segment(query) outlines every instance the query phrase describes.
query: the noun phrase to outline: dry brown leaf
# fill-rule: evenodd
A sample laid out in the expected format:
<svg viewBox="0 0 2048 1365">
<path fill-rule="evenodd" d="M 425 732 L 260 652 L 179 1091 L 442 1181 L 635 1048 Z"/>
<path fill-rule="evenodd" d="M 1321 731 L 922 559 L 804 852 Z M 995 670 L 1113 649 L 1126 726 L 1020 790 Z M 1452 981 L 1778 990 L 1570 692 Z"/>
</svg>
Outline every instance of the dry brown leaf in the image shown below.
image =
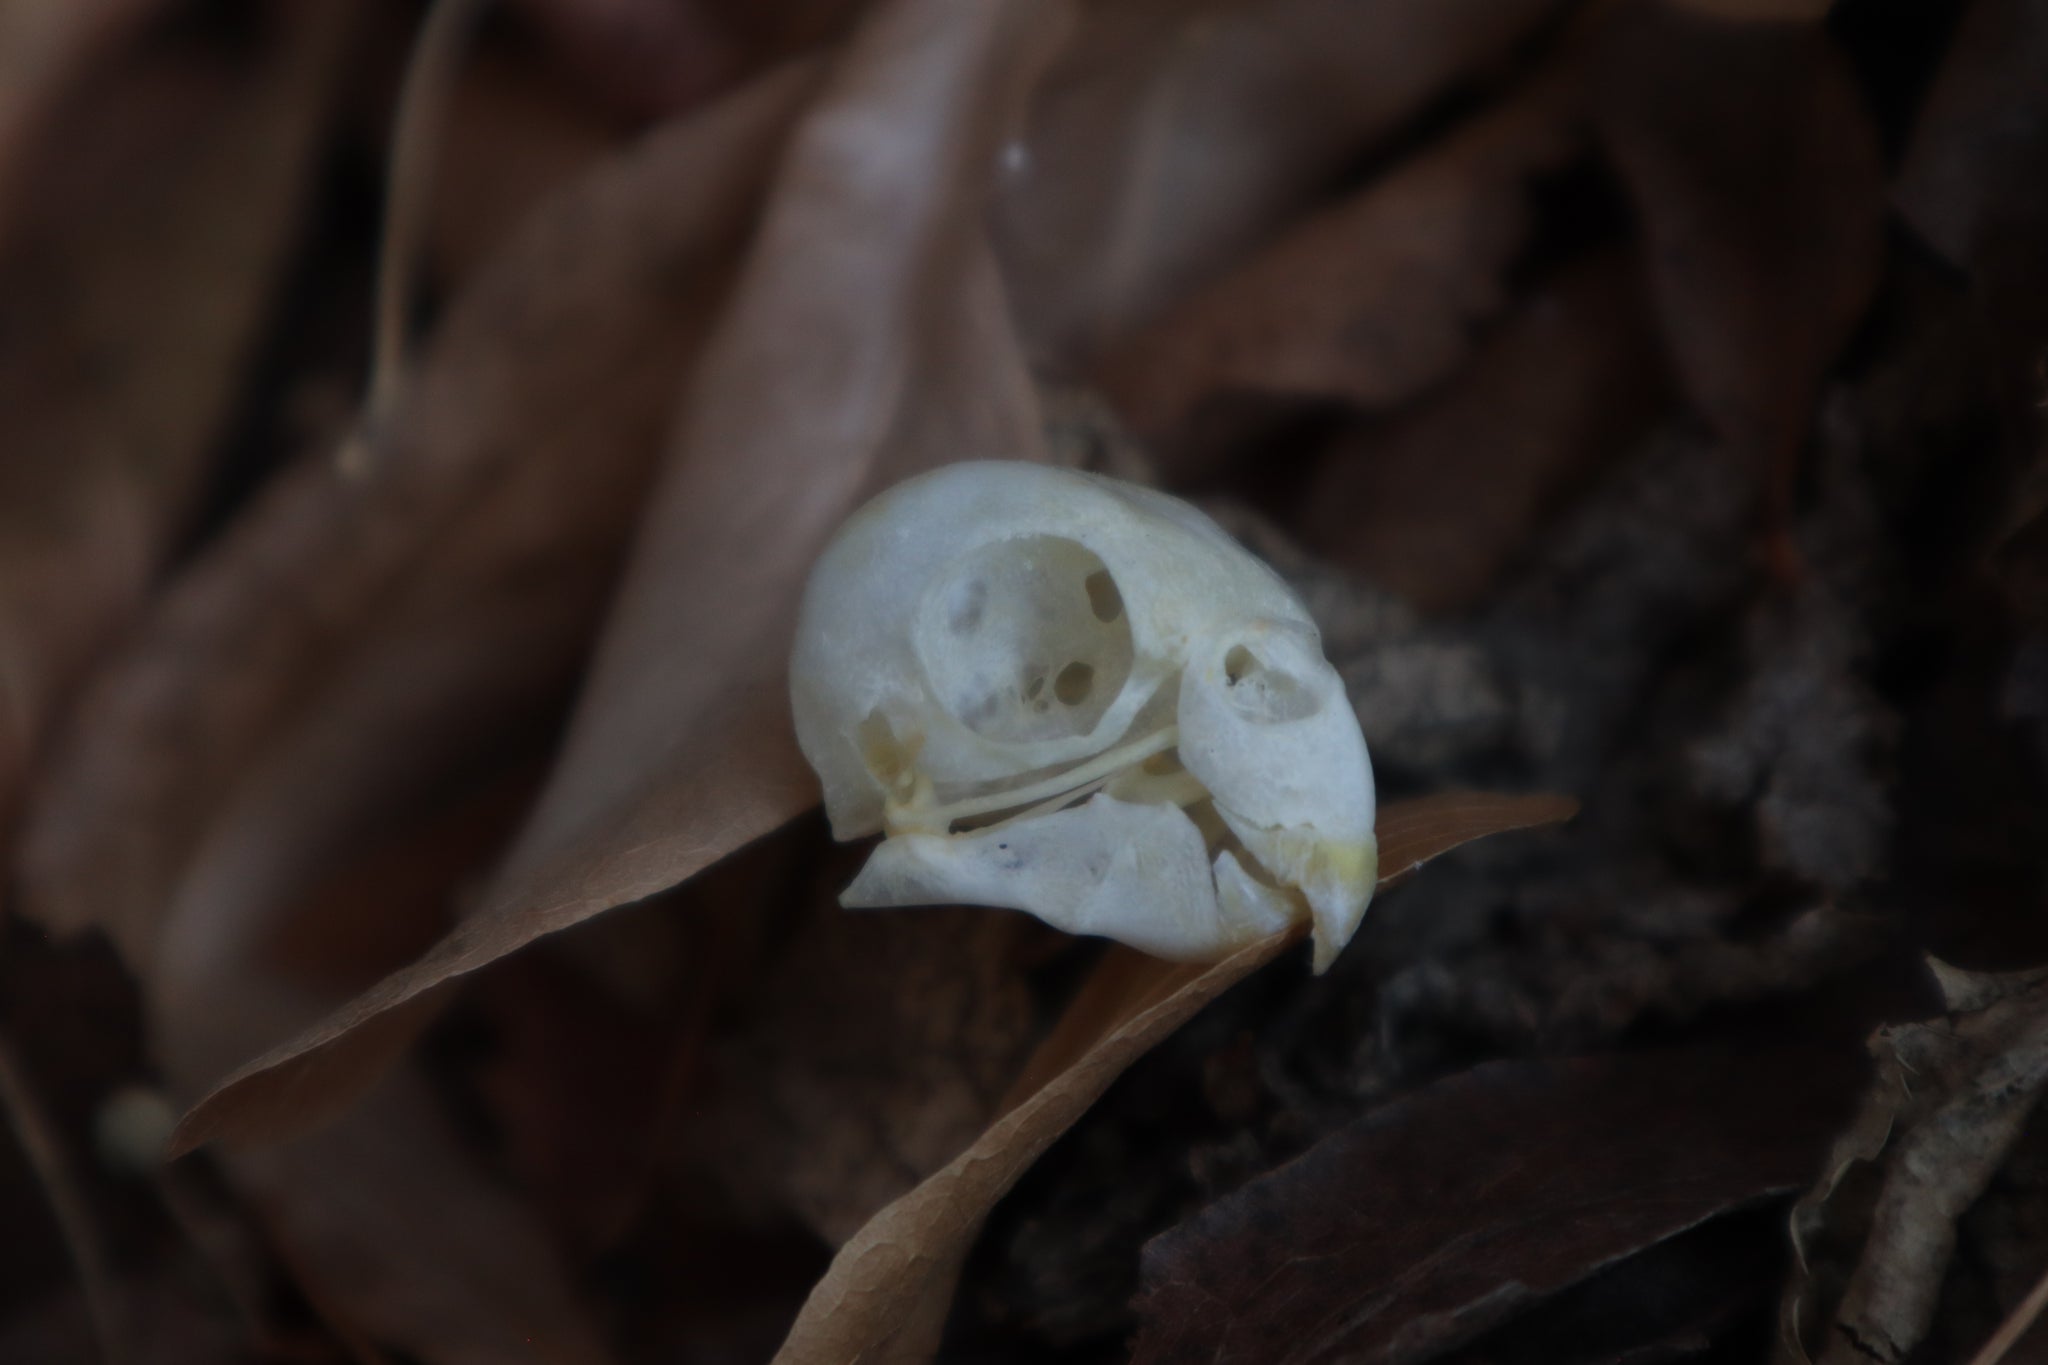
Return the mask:
<svg viewBox="0 0 2048 1365">
<path fill-rule="evenodd" d="M 27 827 L 21 873 L 25 910 L 61 931 L 104 926 L 147 978 L 158 924 L 180 891 L 187 863 L 238 798 L 238 790 L 296 727 L 317 728 L 328 705 L 407 732 L 396 744 L 371 731 L 329 741 L 341 771 L 431 770 L 443 752 L 477 742 L 476 730 L 531 723 L 535 697 L 551 698 L 580 655 L 652 465 L 662 418 L 714 310 L 766 175 L 761 163 L 788 126 L 812 79 L 792 69 L 610 163 L 552 200 L 453 308 L 361 476 L 309 458 L 265 493 L 184 577 L 82 705 L 69 747 L 59 755 Z M 345 780 L 323 772 L 290 800 L 344 811 L 352 799 Z M 456 733 L 441 736 L 422 720 L 431 713 L 454 720 Z"/>
<path fill-rule="evenodd" d="M 988 1212 L 1041 1154 L 1089 1108 L 1124 1070 L 1218 995 L 1282 953 L 1300 935 L 1288 932 L 1260 941 L 1209 967 L 1144 960 L 1135 967 L 1120 953 L 1108 963 L 1116 975 L 1116 991 L 1086 990 L 1075 1004 L 1089 1015 L 1108 1014 L 1107 1025 L 1074 1060 L 990 1126 L 965 1152 L 877 1215 L 841 1248 L 826 1275 L 807 1300 L 774 1365 L 840 1365 L 851 1360 L 902 1365 L 931 1360 L 952 1286 Z M 1106 995 L 1121 997 L 1104 1010 Z"/>
<path fill-rule="evenodd" d="M 308 1020 L 406 957 L 447 918 L 454 891 L 507 835 L 533 785 L 533 766 L 484 776 L 452 794 L 367 790 L 344 774 L 341 791 L 389 801 L 342 824 L 294 795 L 336 755 L 317 724 L 292 752 L 266 766 L 193 863 L 185 893 L 163 926 L 164 946 L 145 985 L 150 1036 L 174 1095 L 192 1095 L 250 1049 Z M 343 1121 L 310 1138 L 222 1157 L 231 1183 L 250 1204 L 305 1294 L 344 1334 L 390 1344 L 431 1365 L 483 1365 L 490 1361 L 603 1362 L 608 1354 L 576 1294 L 568 1268 L 529 1210 L 493 1182 L 460 1139 L 421 1076 L 394 1074 Z M 346 716 L 331 728 L 339 737 L 362 729 Z"/>
<path fill-rule="evenodd" d="M 1489 1062 L 1373 1109 L 1286 1164 L 1236 1189 L 1145 1245 L 1133 1365 L 1384 1365 L 1433 1359 L 1568 1288 L 1719 1215 L 1797 1187 L 1845 1109 L 1854 1083 L 1836 1053 L 1804 1046 L 1771 1052 L 1668 1048 L 1579 1058 Z"/>
<path fill-rule="evenodd" d="M 883 1210 L 844 1245 L 808 1299 L 774 1365 L 840 1365 L 855 1360 L 883 1365 L 923 1365 L 935 1353 L 954 1283 L 989 1211 L 1057 1138 L 1076 1122 L 1132 1063 L 1218 996 L 1300 940 L 1300 932 L 1287 932 L 1248 946 L 1216 965 L 1168 964 L 1113 945 L 1015 1083 L 998 1119 L 958 1157 Z M 1486 835 L 1567 820 L 1578 808 L 1568 797 L 1456 793 L 1389 805 L 1378 816 L 1383 885 L 1447 850 Z"/>
<path fill-rule="evenodd" d="M 8 240 L 12 217 L 28 199 L 20 178 L 64 95 L 86 68 L 145 20 L 165 0 L 5 0 L 0 5 L 0 243 Z"/>
<path fill-rule="evenodd" d="M 185 1095 L 417 952 L 446 922 L 443 913 L 396 914 L 370 956 L 340 951 L 325 928 L 407 908 L 387 884 L 357 885 L 354 898 L 282 924 L 277 917 L 378 830 L 450 780 L 547 724 L 588 640 L 689 352 L 703 332 L 766 174 L 760 165 L 807 93 L 808 76 L 794 71 L 693 127 L 672 130 L 558 198 L 456 307 L 378 464 L 358 481 L 317 460 L 288 477 L 196 572 L 110 686 L 112 766 L 153 819 L 203 794 L 211 799 L 128 871 L 159 880 L 116 884 L 116 903 L 63 902 L 81 913 L 108 908 L 148 991 L 155 1031 Z M 334 1317 L 435 1361 L 603 1358 L 555 1254 L 530 1218 L 475 1172 L 413 1080 L 400 1080 L 344 1125 L 307 1141 L 228 1162 L 315 1299 Z M 429 1001 L 365 1043 L 351 1101 L 425 1017 Z M 109 832 L 87 771 L 80 774 L 75 829 L 94 839 Z M 141 735 L 184 743 L 214 727 L 212 747 L 120 746 Z M 281 1097 L 299 1124 L 322 1094 Z M 79 893 L 77 866 L 37 888 Z M 281 953 L 296 973 L 281 983 L 270 958 Z"/>
<path fill-rule="evenodd" d="M 692 386 L 663 478 L 551 787 L 469 934 L 503 934 L 491 956 L 615 905 L 665 889 L 813 803 L 816 785 L 794 750 L 784 680 L 795 602 L 814 554 L 849 509 L 875 488 L 969 452 L 1030 456 L 1037 445 L 1035 398 L 1007 337 L 1001 300 L 975 232 L 989 158 L 1058 21 L 1047 7 L 1014 3 L 971 16 L 927 0 L 901 0 L 872 16 L 794 141 L 736 299 Z M 443 964 L 474 955 L 451 943 Z"/>
<path fill-rule="evenodd" d="M 812 558 L 841 518 L 867 493 L 925 467 L 972 454 L 1034 455 L 1038 442 L 1036 407 L 979 227 L 992 155 L 1059 24 L 1058 8 L 1021 1 L 968 9 L 934 0 L 898 0 L 872 14 L 790 146 L 749 263 L 696 377 L 555 776 L 480 909 L 432 950 L 309 1032 L 240 1069 L 186 1117 L 179 1148 L 318 1120 L 302 1104 L 317 1093 L 327 1114 L 389 1057 L 406 1030 L 394 1020 L 448 981 L 602 911 L 673 886 L 815 802 L 816 782 L 794 748 L 784 677 L 797 596 Z"/>
<path fill-rule="evenodd" d="M 2035 623 L 2048 624 L 2048 509 L 2027 517 L 2017 528 L 2001 539 L 1987 558 L 1988 565 L 1998 578 L 2018 616 Z"/>
<path fill-rule="evenodd" d="M 739 40 L 716 7 L 697 0 L 517 0 L 518 9 L 541 31 L 547 50 L 577 72 L 591 92 L 634 115 L 674 115 L 700 102 L 739 75 L 744 57 Z"/>
<path fill-rule="evenodd" d="M 789 924 L 766 971 L 741 1003 L 733 1030 L 713 1041 L 686 1140 L 724 1186 L 755 1185 L 835 1246 L 843 1242 L 881 1208 L 952 1158 L 986 1126 L 1030 1048 L 1036 1021 L 1025 974 L 1026 950 L 1052 936 L 1028 917 L 965 907 L 931 907 L 851 915 L 838 906 L 838 895 L 859 865 L 856 857 L 825 858 L 800 918 Z"/>
<path fill-rule="evenodd" d="M 1580 807 L 1575 798 L 1553 794 L 1514 795 L 1480 792 L 1449 792 L 1392 803 L 1380 812 L 1376 825 L 1380 853 L 1379 878 L 1383 888 L 1418 870 L 1424 863 L 1463 844 L 1493 834 L 1534 828 L 1571 820 Z"/>
<path fill-rule="evenodd" d="M 612 1358 L 590 1312 L 580 1303 L 571 1269 L 530 1211 L 486 1175 L 473 1153 L 462 1146 L 422 1078 L 403 1072 L 391 1075 L 346 1118 L 325 1131 L 273 1148 L 238 1152 L 228 1160 L 231 1179 L 254 1207 L 302 1290 L 323 1315 L 428 1365 L 603 1365 Z"/>
<path fill-rule="evenodd" d="M 1605 146 L 1636 206 L 1647 241 L 1651 282 L 1681 384 L 1733 453 L 1770 476 L 1768 506 L 1781 538 L 1788 530 L 1792 484 L 1819 382 L 1872 295 L 1883 260 L 1884 174 L 1876 133 L 1844 56 L 1818 24 L 1736 22 L 1659 1 L 1620 9 L 1598 57 L 1597 118 Z"/>
<path fill-rule="evenodd" d="M 1969 1365 L 1999 1365 L 2027 1335 L 2048 1308 L 2048 1273 L 2044 1273 L 2021 1303 L 2016 1306 L 1979 1352 L 1970 1358 Z"/>
<path fill-rule="evenodd" d="M 122 1361 L 129 1351 L 130 1330 L 97 1221 L 79 1183 L 65 1142 L 10 1038 L 0 1032 L 0 1122 L 24 1158 L 55 1222 L 90 1326 L 94 1346 L 103 1360 Z"/>
<path fill-rule="evenodd" d="M 458 290 L 472 269 L 487 263 L 515 228 L 552 193 L 616 148 L 623 136 L 614 123 L 544 79 L 531 63 L 488 47 L 474 55 L 451 92 L 436 165 L 435 187 L 424 227 L 427 257 L 437 288 Z"/>
<path fill-rule="evenodd" d="M 231 1320 L 223 1318 L 194 1288 L 187 1267 L 171 1265 L 146 1276 L 126 1277 L 119 1286 L 133 1317 L 150 1325 L 147 1333 L 121 1357 L 101 1356 L 87 1326 L 85 1309 L 75 1293 L 62 1293 L 45 1299 L 29 1312 L 10 1315 L 0 1326 L 0 1359 L 12 1361 L 59 1362 L 117 1360 L 120 1365 L 188 1365 L 197 1361 L 234 1361 L 248 1358 L 249 1339 Z"/>
<path fill-rule="evenodd" d="M 1675 0 L 1679 7 L 1718 19 L 1747 22 L 1810 22 L 1824 19 L 1833 6 L 1835 0 Z"/>
<path fill-rule="evenodd" d="M 1667 396 L 1645 308 L 1625 259 L 1608 255 L 1577 263 L 1535 291 L 1483 344 L 1476 359 L 1455 381 L 1401 414 L 1343 433 L 1324 454 L 1300 502 L 1300 525 L 1310 547 L 1429 610 L 1448 611 L 1470 606 L 1498 581 L 1501 572 L 1562 498 L 1642 433 Z"/>
<path fill-rule="evenodd" d="M 1532 179 L 1571 158 L 1581 145 L 1579 118 L 1565 74 L 1555 70 L 1354 195 L 1308 216 L 1214 284 L 1193 295 L 1108 358 L 1103 371 L 1105 388 L 1134 429 L 1154 442 L 1167 469 L 1185 476 L 1205 397 L 1238 392 L 1343 400 L 1368 408 L 1385 408 L 1412 397 L 1453 370 L 1472 352 L 1476 325 L 1505 306 L 1503 275 L 1533 226 L 1527 197 Z"/>
<path fill-rule="evenodd" d="M 1006 179 L 998 216 L 998 238 L 1032 355 L 1058 369 L 1079 369 L 1186 292 L 1209 281 L 1306 206 L 1376 143 L 1448 86 L 1496 66 L 1563 6 L 1552 0 L 1387 0 L 1365 6 L 1341 0 L 1148 1 L 1091 7 L 1076 39 L 1049 75 Z"/>
<path fill-rule="evenodd" d="M 2030 353 L 2048 315 L 2040 241 L 2048 226 L 2048 193 L 2039 174 L 2045 140 L 2039 110 L 2042 64 L 2048 60 L 2048 24 L 2028 0 L 1980 0 L 1970 6 L 1918 116 L 1892 197 L 1907 221 L 1950 261 L 1970 272 L 1973 291 L 1989 314 L 2017 331 Z"/>
<path fill-rule="evenodd" d="M 274 10 L 245 68 L 217 73 L 168 56 L 131 58 L 69 125 L 63 160 L 35 165 L 33 212 L 12 223 L 0 279 L 7 317 L 0 329 L 0 410 L 7 413 L 7 450 L 0 457 L 0 827 L 15 814 L 24 776 L 54 711 L 87 663 L 137 608 L 148 579 L 166 553 L 204 477 L 285 260 L 328 117 L 355 7 L 341 1 Z M 110 6 L 60 3 L 0 6 L 0 24 L 52 22 L 68 9 L 80 23 Z M 22 56 L 0 36 L 0 66 Z M 0 74 L 1 105 L 16 89 Z"/>
<path fill-rule="evenodd" d="M 618 1246 L 648 1207 L 659 1155 L 656 1146 L 681 1102 L 689 1102 L 694 1120 L 699 1089 L 694 1083 L 702 1029 L 694 1018 L 635 1010 L 564 954 L 542 950 L 520 955 L 480 978 L 465 999 L 465 1021 L 492 1039 L 488 1055 L 471 1069 L 471 1085 L 492 1116 L 494 1164 L 511 1178 L 578 1263 Z M 633 921 L 629 911 L 593 926 L 599 931 Z"/>
</svg>

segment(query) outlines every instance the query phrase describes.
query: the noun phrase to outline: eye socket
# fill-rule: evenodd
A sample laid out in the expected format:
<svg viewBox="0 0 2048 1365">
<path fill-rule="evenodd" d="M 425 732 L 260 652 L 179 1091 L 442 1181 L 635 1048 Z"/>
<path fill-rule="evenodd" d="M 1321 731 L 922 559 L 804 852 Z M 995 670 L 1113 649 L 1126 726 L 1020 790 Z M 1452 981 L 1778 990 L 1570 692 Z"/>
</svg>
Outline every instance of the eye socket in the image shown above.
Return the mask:
<svg viewBox="0 0 2048 1365">
<path fill-rule="evenodd" d="M 1315 689 L 1294 674 L 1270 662 L 1248 646 L 1240 642 L 1228 648 L 1223 661 L 1225 694 L 1234 711 L 1254 723 L 1281 723 L 1309 718 L 1321 708 Z"/>
<path fill-rule="evenodd" d="M 1089 735 L 1123 691 L 1131 672 L 1134 654 L 1131 629 L 1119 586 L 1103 561 L 1079 542 L 1062 537 L 1030 535 L 977 547 L 950 566 L 926 594 L 913 631 L 918 655 L 934 695 L 951 715 L 980 735 L 1003 742 L 1032 742 Z"/>
</svg>

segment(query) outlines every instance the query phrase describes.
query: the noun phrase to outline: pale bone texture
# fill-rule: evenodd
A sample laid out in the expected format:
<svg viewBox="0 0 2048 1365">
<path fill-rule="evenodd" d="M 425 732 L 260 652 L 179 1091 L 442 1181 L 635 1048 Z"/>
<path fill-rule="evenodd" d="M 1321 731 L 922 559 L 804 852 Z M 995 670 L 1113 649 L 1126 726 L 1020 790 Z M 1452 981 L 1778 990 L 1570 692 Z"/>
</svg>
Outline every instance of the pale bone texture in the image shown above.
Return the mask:
<svg viewBox="0 0 2048 1365">
<path fill-rule="evenodd" d="M 1022 909 L 1067 932 L 1103 935 L 1168 960 L 1212 961 L 1305 917 L 1312 923 L 1318 973 L 1355 933 L 1376 881 L 1375 788 L 1360 726 L 1305 607 L 1283 581 L 1200 512 L 1171 496 L 1094 475 L 1018 462 L 949 464 L 887 490 L 853 515 L 823 551 L 804 593 L 790 675 L 797 739 L 819 778 L 836 838 L 886 834 L 841 900 L 853 908 L 960 902 Z"/>
</svg>

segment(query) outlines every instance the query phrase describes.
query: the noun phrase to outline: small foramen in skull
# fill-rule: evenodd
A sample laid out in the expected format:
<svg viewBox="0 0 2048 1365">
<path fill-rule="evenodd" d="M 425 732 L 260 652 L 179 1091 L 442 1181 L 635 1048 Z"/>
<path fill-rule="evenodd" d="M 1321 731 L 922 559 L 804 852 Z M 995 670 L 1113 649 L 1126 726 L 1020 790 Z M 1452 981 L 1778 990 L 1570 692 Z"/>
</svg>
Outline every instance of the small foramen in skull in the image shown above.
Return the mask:
<svg viewBox="0 0 2048 1365">
<path fill-rule="evenodd" d="M 1360 726 L 1305 607 L 1283 581 L 1196 509 L 1167 495 L 1099 476 L 1013 461 L 948 465 L 887 490 L 853 515 L 824 550 L 805 588 L 790 675 L 797 739 L 820 778 L 835 838 L 886 835 L 841 899 L 853 909 L 953 902 L 1020 909 L 1070 933 L 1103 935 L 1168 960 L 1210 961 L 1306 918 L 1313 926 L 1315 971 L 1323 972 L 1357 929 L 1377 879 L 1373 778 Z"/>
</svg>

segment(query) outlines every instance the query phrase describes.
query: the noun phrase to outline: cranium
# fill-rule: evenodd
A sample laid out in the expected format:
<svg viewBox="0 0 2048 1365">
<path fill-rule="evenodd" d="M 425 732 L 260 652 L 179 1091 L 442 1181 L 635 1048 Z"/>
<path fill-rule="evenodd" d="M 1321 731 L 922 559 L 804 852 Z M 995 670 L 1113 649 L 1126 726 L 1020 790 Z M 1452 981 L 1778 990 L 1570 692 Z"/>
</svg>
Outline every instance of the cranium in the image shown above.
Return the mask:
<svg viewBox="0 0 2048 1365">
<path fill-rule="evenodd" d="M 1210 960 L 1305 917 L 1312 921 L 1318 972 L 1355 932 L 1375 883 L 1374 786 L 1360 726 L 1305 608 L 1282 580 L 1193 507 L 1161 493 L 1087 474 L 1015 462 L 952 464 L 892 488 L 865 505 L 838 532 L 814 567 L 801 608 L 791 674 L 797 739 L 820 778 L 836 838 L 886 834 L 841 900 L 851 908 L 958 902 L 1022 909 L 1068 932 L 1105 935 L 1170 960 Z"/>
</svg>

